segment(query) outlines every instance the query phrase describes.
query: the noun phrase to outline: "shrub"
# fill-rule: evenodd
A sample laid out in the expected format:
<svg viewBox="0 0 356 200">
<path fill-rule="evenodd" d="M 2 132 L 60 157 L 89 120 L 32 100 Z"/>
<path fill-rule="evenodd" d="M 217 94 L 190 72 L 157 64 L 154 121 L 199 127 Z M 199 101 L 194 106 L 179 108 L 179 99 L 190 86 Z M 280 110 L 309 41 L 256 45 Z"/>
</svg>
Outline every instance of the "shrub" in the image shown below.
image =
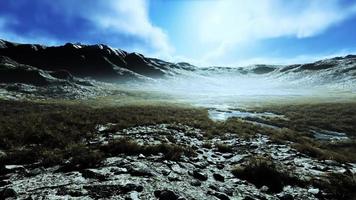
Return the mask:
<svg viewBox="0 0 356 200">
<path fill-rule="evenodd" d="M 67 151 L 71 157 L 70 161 L 70 165 L 76 168 L 86 168 L 95 167 L 99 165 L 102 161 L 104 157 L 103 158 L 103 153 L 98 150 L 93 150 L 81 144 L 74 144 L 67 149 Z"/>
<path fill-rule="evenodd" d="M 328 193 L 328 197 L 331 199 L 356 199 L 356 190 L 355 192 L 356 184 L 356 179 L 355 174 L 347 174 L 335 173 L 331 173 L 327 175 L 326 179 L 316 179 L 312 180 L 314 186 L 319 188 L 323 188 L 324 192 Z"/>
<path fill-rule="evenodd" d="M 224 144 L 220 143 L 219 143 L 215 144 L 215 145 L 217 149 L 217 151 L 221 152 L 222 153 L 229 153 L 233 151 L 232 147 L 231 146 L 231 145 Z"/>
<path fill-rule="evenodd" d="M 210 142 L 204 142 L 202 145 L 203 148 L 211 149 L 212 147 L 212 143 Z"/>
<path fill-rule="evenodd" d="M 236 177 L 247 181 L 255 185 L 259 188 L 263 186 L 268 186 L 270 192 L 274 193 L 282 191 L 285 185 L 294 185 L 302 183 L 297 179 L 284 171 L 279 167 L 270 159 L 262 157 L 254 157 L 249 159 L 246 166 L 238 165 L 232 169 L 232 174 Z"/>
<path fill-rule="evenodd" d="M 149 155 L 158 155 L 156 154 L 161 153 L 164 155 L 164 159 L 171 160 L 179 160 L 182 155 L 186 155 L 189 156 L 194 155 L 194 151 L 190 148 L 173 144 L 168 144 L 146 145 L 140 145 L 138 144 L 134 141 L 128 138 L 123 138 L 109 142 L 109 144 L 105 145 L 101 148 L 104 152 L 108 153 L 111 155 L 125 154 L 128 155 L 136 155 L 140 154 Z"/>
</svg>

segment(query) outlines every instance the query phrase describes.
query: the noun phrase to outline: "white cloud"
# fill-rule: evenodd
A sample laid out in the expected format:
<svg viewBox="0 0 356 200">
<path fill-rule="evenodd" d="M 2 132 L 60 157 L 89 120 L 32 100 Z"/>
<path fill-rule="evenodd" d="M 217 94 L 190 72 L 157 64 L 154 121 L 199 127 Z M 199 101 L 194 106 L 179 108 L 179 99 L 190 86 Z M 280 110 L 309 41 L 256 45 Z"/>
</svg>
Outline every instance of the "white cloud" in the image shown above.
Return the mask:
<svg viewBox="0 0 356 200">
<path fill-rule="evenodd" d="M 204 59 L 208 61 L 211 60 L 216 61 L 223 55 L 235 48 L 245 48 L 259 40 L 282 37 L 288 37 L 303 38 L 315 36 L 344 20 L 356 13 L 356 5 L 345 8 L 340 5 L 340 1 L 334 0 L 251 0 L 247 1 L 243 0 L 222 0 L 220 1 L 209 1 L 198 4 L 192 8 L 194 10 L 191 23 L 192 24 L 188 24 L 191 37 L 198 38 L 197 45 L 202 44 L 209 47 L 205 52 Z"/>
<path fill-rule="evenodd" d="M 55 2 L 51 0 L 45 0 L 41 1 L 35 1 L 33 5 L 39 4 L 42 6 L 46 5 L 49 9 L 43 12 L 52 12 L 57 13 L 61 20 L 70 24 L 79 18 L 87 20 L 94 27 L 83 32 L 82 42 L 96 42 L 91 37 L 96 38 L 102 35 L 108 35 L 110 38 L 103 38 L 103 41 L 109 41 L 109 44 L 119 48 L 124 48 L 130 51 L 136 50 L 143 53 L 161 55 L 173 53 L 174 49 L 170 44 L 168 37 L 162 29 L 153 25 L 149 17 L 149 9 L 148 0 L 75 0 L 63 0 Z M 60 36 L 55 35 L 41 34 L 46 32 L 46 27 L 37 26 L 32 28 L 35 30 L 34 34 L 23 34 L 6 29 L 6 23 L 23 23 L 15 17 L 0 18 L 0 37 L 19 42 L 29 43 L 36 42 L 41 42 L 47 44 L 60 44 L 69 41 L 64 41 Z M 124 47 L 114 41 L 127 40 L 123 43 Z M 75 32 L 75 26 L 73 29 L 67 31 Z M 132 38 L 132 45 L 128 42 Z"/>
<path fill-rule="evenodd" d="M 138 37 L 142 39 L 150 45 L 151 47 L 159 52 L 165 53 L 172 52 L 173 48 L 171 46 L 168 41 L 168 36 L 164 33 L 162 29 L 153 25 L 149 19 L 148 10 L 148 3 L 144 0 L 112 0 L 104 2 L 107 8 L 101 12 L 94 12 L 90 15 L 86 16 L 100 25 L 99 26 L 105 30 L 115 30 L 119 32 Z"/>
</svg>

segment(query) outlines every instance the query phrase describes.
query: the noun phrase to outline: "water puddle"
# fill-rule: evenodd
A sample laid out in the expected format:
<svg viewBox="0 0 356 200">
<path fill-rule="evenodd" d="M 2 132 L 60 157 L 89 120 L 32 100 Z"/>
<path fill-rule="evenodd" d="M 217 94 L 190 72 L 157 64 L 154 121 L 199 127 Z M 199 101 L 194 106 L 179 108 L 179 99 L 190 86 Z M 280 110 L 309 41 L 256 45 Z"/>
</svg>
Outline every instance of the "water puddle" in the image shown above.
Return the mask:
<svg viewBox="0 0 356 200">
<path fill-rule="evenodd" d="M 342 141 L 349 140 L 349 138 L 346 133 L 337 132 L 333 131 L 323 130 L 311 130 L 315 139 L 329 141 Z"/>
<path fill-rule="evenodd" d="M 244 111 L 240 110 L 224 109 L 209 109 L 209 118 L 215 121 L 224 121 L 232 117 L 236 117 L 244 119 L 247 118 L 259 118 L 263 119 L 265 117 L 283 117 L 283 116 L 268 112 L 259 113 L 255 112 Z"/>
</svg>

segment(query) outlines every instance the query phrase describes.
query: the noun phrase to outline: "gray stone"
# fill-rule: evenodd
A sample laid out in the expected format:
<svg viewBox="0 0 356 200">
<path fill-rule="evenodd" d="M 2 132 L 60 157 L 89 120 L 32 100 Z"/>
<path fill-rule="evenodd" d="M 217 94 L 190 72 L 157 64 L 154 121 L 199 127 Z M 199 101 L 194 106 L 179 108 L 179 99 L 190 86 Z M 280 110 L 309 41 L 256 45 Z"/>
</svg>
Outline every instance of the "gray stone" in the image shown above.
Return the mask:
<svg viewBox="0 0 356 200">
<path fill-rule="evenodd" d="M 192 172 L 192 176 L 197 179 L 201 181 L 205 181 L 208 180 L 208 176 L 205 174 L 199 171 L 195 170 Z"/>
<path fill-rule="evenodd" d="M 179 196 L 174 192 L 170 190 L 158 190 L 154 192 L 154 195 L 161 200 L 178 200 Z"/>
<path fill-rule="evenodd" d="M 224 182 L 225 179 L 224 176 L 223 176 L 219 174 L 214 173 L 213 176 L 215 180 L 222 182 Z"/>
</svg>

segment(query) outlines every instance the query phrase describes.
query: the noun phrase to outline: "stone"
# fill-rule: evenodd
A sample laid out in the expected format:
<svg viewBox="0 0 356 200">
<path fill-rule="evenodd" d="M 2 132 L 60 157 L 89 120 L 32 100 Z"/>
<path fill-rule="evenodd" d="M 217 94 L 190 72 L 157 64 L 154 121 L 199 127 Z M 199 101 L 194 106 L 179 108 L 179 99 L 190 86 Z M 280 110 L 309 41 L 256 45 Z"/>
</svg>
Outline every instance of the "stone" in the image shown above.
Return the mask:
<svg viewBox="0 0 356 200">
<path fill-rule="evenodd" d="M 0 180 L 0 187 L 1 187 L 11 184 L 11 181 L 7 180 Z"/>
<path fill-rule="evenodd" d="M 193 186 L 197 186 L 195 187 L 201 186 L 201 182 L 197 180 L 193 180 L 190 184 Z"/>
<path fill-rule="evenodd" d="M 134 191 L 130 193 L 129 195 L 130 196 L 124 199 L 126 200 L 140 200 L 139 195 L 137 191 Z"/>
<path fill-rule="evenodd" d="M 6 157 L 7 155 L 4 151 L 0 150 L 0 160 Z"/>
<path fill-rule="evenodd" d="M 132 183 L 128 183 L 130 184 L 126 184 L 123 188 L 123 191 L 133 191 L 142 192 L 144 188 L 142 187 L 144 186 L 134 184 Z"/>
<path fill-rule="evenodd" d="M 213 193 L 214 196 L 221 200 L 230 200 L 230 198 L 225 194 L 218 192 Z"/>
<path fill-rule="evenodd" d="M 26 176 L 35 176 L 40 174 L 45 171 L 44 168 L 37 168 L 27 171 Z"/>
<path fill-rule="evenodd" d="M 223 164 L 217 164 L 216 167 L 221 170 L 222 169 L 224 169 L 225 165 Z"/>
<path fill-rule="evenodd" d="M 142 163 L 135 163 L 135 165 L 129 166 L 127 168 L 128 172 L 133 176 L 145 176 L 149 177 L 154 176 L 155 172 L 154 174 L 153 170 L 146 165 Z"/>
<path fill-rule="evenodd" d="M 285 194 L 283 195 L 282 195 L 278 198 L 281 200 L 294 200 L 294 197 L 290 194 Z"/>
<path fill-rule="evenodd" d="M 224 182 L 224 176 L 223 176 L 219 174 L 214 173 L 213 176 L 215 180 L 222 182 Z"/>
<path fill-rule="evenodd" d="M 307 192 L 314 194 L 315 195 L 319 193 L 321 191 L 317 188 L 311 188 L 307 190 L 309 191 Z"/>
<path fill-rule="evenodd" d="M 174 192 L 170 190 L 156 190 L 154 193 L 155 196 L 161 200 L 178 200 L 179 196 Z"/>
<path fill-rule="evenodd" d="M 14 189 L 10 188 L 3 188 L 5 189 L 0 189 L 0 199 L 4 199 L 12 197 L 16 197 L 17 195 L 16 191 Z"/>
<path fill-rule="evenodd" d="M 81 173 L 84 178 L 95 179 L 102 181 L 106 180 L 106 176 L 95 171 L 91 169 L 84 169 L 86 170 L 82 170 Z"/>
<path fill-rule="evenodd" d="M 195 170 L 192 172 L 192 176 L 197 179 L 201 181 L 204 181 L 208 180 L 208 176 L 207 175 L 202 173 L 202 172 Z"/>
<path fill-rule="evenodd" d="M 260 191 L 265 193 L 269 190 L 268 186 L 265 185 L 261 187 L 260 190 Z"/>
</svg>

